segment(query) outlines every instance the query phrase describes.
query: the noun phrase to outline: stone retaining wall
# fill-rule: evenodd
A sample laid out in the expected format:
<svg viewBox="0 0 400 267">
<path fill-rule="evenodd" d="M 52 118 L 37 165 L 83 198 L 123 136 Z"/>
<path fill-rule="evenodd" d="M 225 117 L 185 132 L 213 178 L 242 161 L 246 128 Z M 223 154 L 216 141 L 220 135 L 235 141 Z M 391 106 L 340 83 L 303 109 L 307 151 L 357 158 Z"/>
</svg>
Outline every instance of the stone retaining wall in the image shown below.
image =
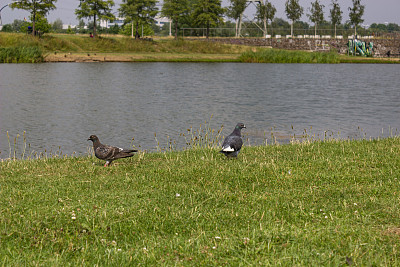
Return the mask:
<svg viewBox="0 0 400 267">
<path fill-rule="evenodd" d="M 260 46 L 271 47 L 280 49 L 299 50 L 326 51 L 335 50 L 342 54 L 347 53 L 347 39 L 314 39 L 304 38 L 300 39 L 296 38 L 295 39 L 281 38 L 270 38 L 266 39 L 262 38 L 210 38 L 210 41 L 226 43 L 239 45 Z M 395 54 L 400 55 L 400 39 L 368 39 L 366 40 L 360 39 L 361 41 L 372 42 L 374 43 L 374 54 L 379 57 L 382 56 L 386 57 L 389 50 L 390 50 L 392 55 Z"/>
</svg>

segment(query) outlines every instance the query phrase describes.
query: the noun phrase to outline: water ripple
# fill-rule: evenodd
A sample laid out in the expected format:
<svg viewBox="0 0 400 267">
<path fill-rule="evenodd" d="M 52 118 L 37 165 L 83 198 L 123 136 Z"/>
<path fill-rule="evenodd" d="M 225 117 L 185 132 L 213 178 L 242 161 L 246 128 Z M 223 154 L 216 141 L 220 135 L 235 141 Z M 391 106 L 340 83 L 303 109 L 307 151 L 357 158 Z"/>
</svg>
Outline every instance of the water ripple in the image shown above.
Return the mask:
<svg viewBox="0 0 400 267">
<path fill-rule="evenodd" d="M 399 129 L 399 71 L 396 65 L 365 65 L 259 64 L 213 63 L 47 63 L 43 64 L 0 64 L 1 83 L 0 90 L 0 157 L 7 157 L 9 148 L 6 131 L 12 138 L 26 131 L 27 141 L 35 151 L 61 150 L 65 153 L 86 154 L 90 143 L 86 141 L 90 134 L 97 134 L 103 142 L 128 147 L 134 137 L 133 144 L 147 150 L 154 150 L 157 145 L 154 134 L 156 133 L 161 146 L 167 146 L 169 139 L 178 140 L 181 133 L 186 133 L 191 126 L 196 129 L 213 115 L 210 127 L 219 129 L 224 125 L 223 134 L 229 134 L 235 124 L 242 120 L 247 126 L 246 137 L 251 144 L 264 143 L 266 138 L 271 138 L 271 131 L 281 141 L 288 141 L 293 134 L 301 135 L 305 132 L 323 136 L 325 131 L 345 138 L 376 137 L 390 134 L 389 127 Z"/>
</svg>

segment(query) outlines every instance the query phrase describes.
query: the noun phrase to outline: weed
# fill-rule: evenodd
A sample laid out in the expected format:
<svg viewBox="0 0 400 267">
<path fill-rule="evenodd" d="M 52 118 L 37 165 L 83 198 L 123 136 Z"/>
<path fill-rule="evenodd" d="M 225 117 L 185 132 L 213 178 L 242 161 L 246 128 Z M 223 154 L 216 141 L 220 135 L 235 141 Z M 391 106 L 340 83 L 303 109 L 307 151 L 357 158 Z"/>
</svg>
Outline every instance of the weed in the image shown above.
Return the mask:
<svg viewBox="0 0 400 267">
<path fill-rule="evenodd" d="M 334 53 L 311 52 L 299 51 L 293 51 L 273 49 L 263 49 L 256 51 L 250 51 L 244 52 L 240 57 L 241 62 L 264 63 L 339 63 L 339 58 L 338 54 Z"/>
<path fill-rule="evenodd" d="M 42 49 L 38 47 L 11 47 L 1 48 L 0 46 L 0 62 L 3 63 L 34 63 L 43 62 L 44 60 Z"/>
</svg>

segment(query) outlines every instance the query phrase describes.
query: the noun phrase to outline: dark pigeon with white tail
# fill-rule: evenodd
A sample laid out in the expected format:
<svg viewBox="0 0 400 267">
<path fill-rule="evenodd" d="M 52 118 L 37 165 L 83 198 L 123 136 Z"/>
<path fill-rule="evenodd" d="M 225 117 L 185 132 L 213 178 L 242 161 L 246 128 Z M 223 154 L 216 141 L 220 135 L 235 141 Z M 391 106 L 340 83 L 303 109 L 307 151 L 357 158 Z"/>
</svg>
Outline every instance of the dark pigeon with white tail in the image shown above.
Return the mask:
<svg viewBox="0 0 400 267">
<path fill-rule="evenodd" d="M 101 144 L 98 137 L 95 135 L 91 135 L 88 140 L 90 140 L 93 142 L 93 146 L 95 155 L 98 159 L 105 160 L 106 162 L 104 166 L 106 167 L 110 165 L 113 160 L 115 160 L 123 158 L 131 157 L 135 154 L 132 153 L 139 151 L 138 150 L 132 149 L 125 149 L 117 147 L 105 145 Z"/>
<path fill-rule="evenodd" d="M 225 154 L 228 157 L 237 157 L 237 156 L 240 151 L 243 144 L 243 141 L 241 137 L 241 129 L 246 128 L 246 126 L 242 123 L 238 123 L 232 133 L 226 137 L 223 143 L 221 153 Z"/>
</svg>

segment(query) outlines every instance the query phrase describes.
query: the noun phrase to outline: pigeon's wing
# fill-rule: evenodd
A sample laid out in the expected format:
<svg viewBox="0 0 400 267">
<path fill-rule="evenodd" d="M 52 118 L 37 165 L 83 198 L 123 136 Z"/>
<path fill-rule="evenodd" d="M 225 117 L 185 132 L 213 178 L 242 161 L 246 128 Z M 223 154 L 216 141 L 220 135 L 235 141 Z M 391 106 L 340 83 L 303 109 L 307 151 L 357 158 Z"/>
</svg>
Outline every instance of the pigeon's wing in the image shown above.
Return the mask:
<svg viewBox="0 0 400 267">
<path fill-rule="evenodd" d="M 120 152 L 126 153 L 130 153 L 137 152 L 139 151 L 135 149 L 126 149 L 118 148 Z"/>
<path fill-rule="evenodd" d="M 100 159 L 106 160 L 111 159 L 112 159 L 115 152 L 115 147 L 108 146 L 104 145 L 100 145 L 102 146 L 98 146 L 95 150 L 95 155 Z"/>
<path fill-rule="evenodd" d="M 125 149 L 117 147 L 105 145 L 100 145 L 102 146 L 97 147 L 95 151 L 95 155 L 100 159 L 107 160 L 114 160 L 116 159 L 129 157 L 133 156 L 133 152 L 137 152 L 137 150 L 131 149 Z"/>
<path fill-rule="evenodd" d="M 225 152 L 232 152 L 239 151 L 241 148 L 243 144 L 241 137 L 235 135 L 231 135 L 226 137 L 222 146 L 222 151 Z"/>
<path fill-rule="evenodd" d="M 114 150 L 113 159 L 117 159 L 121 158 L 132 157 L 134 152 L 137 152 L 137 150 L 131 149 L 126 149 L 115 147 L 114 146 Z"/>
</svg>

